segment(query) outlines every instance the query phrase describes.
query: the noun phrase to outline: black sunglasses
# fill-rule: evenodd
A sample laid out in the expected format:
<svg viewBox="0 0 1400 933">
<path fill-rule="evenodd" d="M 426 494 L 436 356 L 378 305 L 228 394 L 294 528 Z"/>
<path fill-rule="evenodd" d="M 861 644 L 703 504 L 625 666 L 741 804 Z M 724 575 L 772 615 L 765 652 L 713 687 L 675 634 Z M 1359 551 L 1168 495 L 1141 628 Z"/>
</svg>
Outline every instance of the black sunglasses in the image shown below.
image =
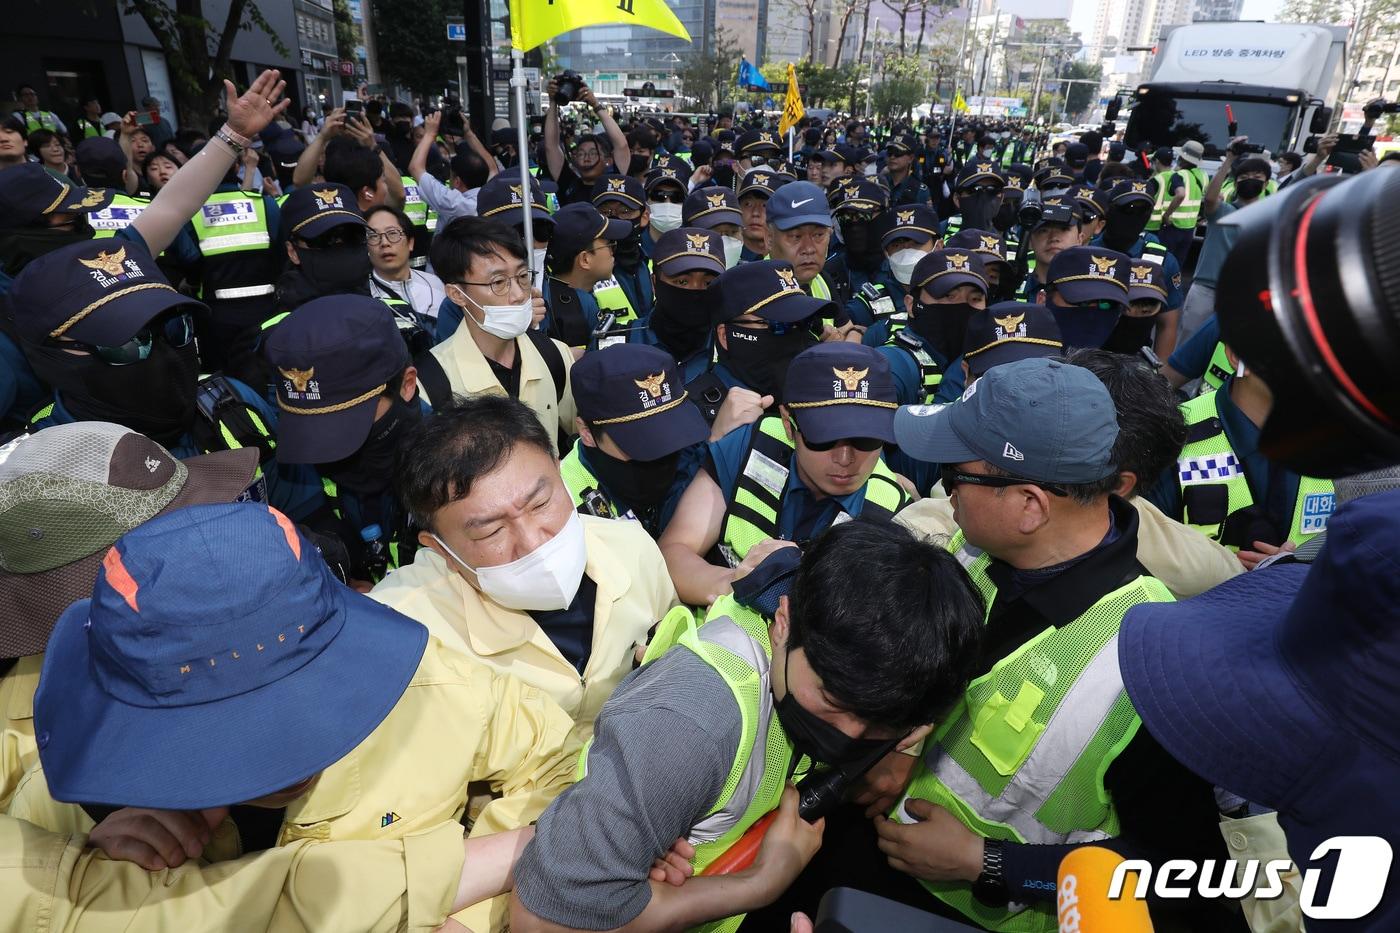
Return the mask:
<svg viewBox="0 0 1400 933">
<path fill-rule="evenodd" d="M 802 433 L 796 419 L 792 418 L 793 429 L 797 434 L 802 435 L 804 444 L 809 450 L 816 452 L 827 452 L 842 444 L 849 444 L 857 450 L 864 452 L 870 452 L 881 449 L 885 443 L 882 439 L 865 437 L 840 439 L 827 442 L 819 443 L 808 440 Z"/>
<path fill-rule="evenodd" d="M 79 349 L 87 351 L 109 366 L 133 365 L 149 358 L 155 341 L 158 337 L 173 348 L 184 348 L 195 340 L 195 330 L 192 316 L 186 312 L 164 317 L 147 325 L 120 346 L 104 346 L 72 340 L 64 341 L 50 340 L 48 344 L 67 349 Z"/>
<path fill-rule="evenodd" d="M 1068 497 L 1068 492 L 1063 487 L 1018 477 L 967 473 L 945 465 L 940 468 L 940 480 L 946 494 L 951 495 L 958 484 L 978 485 L 995 488 L 1005 488 L 1021 485 L 1030 485 L 1039 487 L 1052 494 L 1061 497 Z"/>
<path fill-rule="evenodd" d="M 647 196 L 650 203 L 658 203 L 683 204 L 687 195 L 677 191 L 654 191 Z"/>
</svg>

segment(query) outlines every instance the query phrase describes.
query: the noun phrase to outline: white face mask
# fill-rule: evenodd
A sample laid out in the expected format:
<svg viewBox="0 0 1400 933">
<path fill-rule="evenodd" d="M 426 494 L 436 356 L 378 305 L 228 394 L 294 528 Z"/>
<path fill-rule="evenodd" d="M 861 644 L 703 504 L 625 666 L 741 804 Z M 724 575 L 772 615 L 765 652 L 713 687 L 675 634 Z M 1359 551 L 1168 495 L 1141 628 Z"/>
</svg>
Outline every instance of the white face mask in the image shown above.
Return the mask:
<svg viewBox="0 0 1400 933">
<path fill-rule="evenodd" d="M 485 332 L 504 340 L 512 340 L 526 332 L 533 320 L 533 296 L 528 296 L 520 305 L 480 305 L 474 300 L 459 286 L 454 285 L 466 300 L 482 311 L 483 318 L 478 322 L 471 314 L 470 309 L 464 309 L 467 316 Z"/>
<path fill-rule="evenodd" d="M 728 236 L 722 236 L 723 245 L 727 269 L 731 269 L 738 265 L 744 245 L 742 239 Z"/>
<path fill-rule="evenodd" d="M 502 565 L 472 569 L 434 533 L 433 538 L 455 561 L 474 575 L 479 591 L 502 607 L 524 611 L 556 611 L 568 608 L 579 590 L 585 567 L 587 554 L 583 527 L 577 512 L 571 511 L 566 524 L 556 535 L 519 559 Z"/>
<path fill-rule="evenodd" d="M 659 233 L 664 233 L 680 227 L 682 222 L 683 205 L 666 202 L 650 202 L 648 205 L 650 213 L 650 226 Z"/>
<path fill-rule="evenodd" d="M 928 254 L 923 251 L 915 248 L 906 248 L 898 251 L 888 257 L 891 272 L 898 283 L 906 286 L 910 283 L 915 266 Z"/>
<path fill-rule="evenodd" d="M 994 149 L 984 147 L 981 151 L 981 156 L 985 158 L 991 158 L 994 153 Z"/>
<path fill-rule="evenodd" d="M 530 266 L 535 276 L 534 281 L 541 284 L 545 278 L 545 260 L 547 252 L 547 248 L 532 248 L 531 255 Z"/>
<path fill-rule="evenodd" d="M 863 170 L 865 176 L 872 178 L 878 177 L 878 169 L 876 163 L 870 163 L 865 166 Z"/>
</svg>

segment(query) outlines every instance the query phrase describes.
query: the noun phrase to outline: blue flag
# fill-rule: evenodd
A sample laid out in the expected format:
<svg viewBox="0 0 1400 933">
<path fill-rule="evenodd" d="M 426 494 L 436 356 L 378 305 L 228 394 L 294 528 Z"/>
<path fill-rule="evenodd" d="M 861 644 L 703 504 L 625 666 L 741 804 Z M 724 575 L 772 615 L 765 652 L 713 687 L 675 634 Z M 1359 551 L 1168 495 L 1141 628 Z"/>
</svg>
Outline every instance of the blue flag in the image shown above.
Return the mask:
<svg viewBox="0 0 1400 933">
<path fill-rule="evenodd" d="M 737 78 L 739 86 L 750 90 L 763 91 L 771 89 L 759 70 L 745 58 L 741 58 Z"/>
</svg>

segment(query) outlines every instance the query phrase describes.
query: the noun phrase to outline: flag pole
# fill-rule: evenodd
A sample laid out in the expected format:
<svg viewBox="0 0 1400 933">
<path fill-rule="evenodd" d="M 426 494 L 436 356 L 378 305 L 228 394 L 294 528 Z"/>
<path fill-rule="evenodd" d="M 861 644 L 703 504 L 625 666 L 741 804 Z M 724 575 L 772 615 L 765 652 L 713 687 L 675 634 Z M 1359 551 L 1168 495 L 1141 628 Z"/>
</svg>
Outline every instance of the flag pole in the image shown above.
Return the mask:
<svg viewBox="0 0 1400 933">
<path fill-rule="evenodd" d="M 527 257 L 533 256 L 534 244 L 532 211 L 533 203 L 529 166 L 528 133 L 526 103 L 526 82 L 523 63 L 523 52 L 512 44 L 512 74 L 510 83 L 514 93 L 517 111 L 517 145 L 522 197 L 524 203 L 523 230 L 524 245 Z M 542 287 L 543 283 L 534 283 L 536 287 Z"/>
<path fill-rule="evenodd" d="M 795 127 L 790 126 L 788 132 L 788 161 L 790 165 L 794 159 L 794 141 Z"/>
</svg>

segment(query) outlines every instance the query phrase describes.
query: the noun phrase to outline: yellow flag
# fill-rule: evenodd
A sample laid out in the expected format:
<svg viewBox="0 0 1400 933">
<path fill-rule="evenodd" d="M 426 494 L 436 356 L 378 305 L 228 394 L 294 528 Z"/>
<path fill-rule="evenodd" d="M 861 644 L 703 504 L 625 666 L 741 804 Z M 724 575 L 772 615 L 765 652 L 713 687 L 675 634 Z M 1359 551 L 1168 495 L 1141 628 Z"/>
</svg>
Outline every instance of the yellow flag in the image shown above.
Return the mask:
<svg viewBox="0 0 1400 933">
<path fill-rule="evenodd" d="M 952 110 L 960 112 L 971 112 L 960 90 L 958 91 L 952 105 Z"/>
<path fill-rule="evenodd" d="M 784 135 L 804 117 L 805 111 L 798 88 L 794 64 L 788 63 L 788 86 L 785 99 L 783 112 L 780 121 L 779 129 L 780 135 Z"/>
<path fill-rule="evenodd" d="M 566 32 L 592 25 L 617 23 L 648 27 L 691 41 L 690 34 L 663 0 L 508 0 L 513 47 L 522 51 L 528 51 Z"/>
</svg>

